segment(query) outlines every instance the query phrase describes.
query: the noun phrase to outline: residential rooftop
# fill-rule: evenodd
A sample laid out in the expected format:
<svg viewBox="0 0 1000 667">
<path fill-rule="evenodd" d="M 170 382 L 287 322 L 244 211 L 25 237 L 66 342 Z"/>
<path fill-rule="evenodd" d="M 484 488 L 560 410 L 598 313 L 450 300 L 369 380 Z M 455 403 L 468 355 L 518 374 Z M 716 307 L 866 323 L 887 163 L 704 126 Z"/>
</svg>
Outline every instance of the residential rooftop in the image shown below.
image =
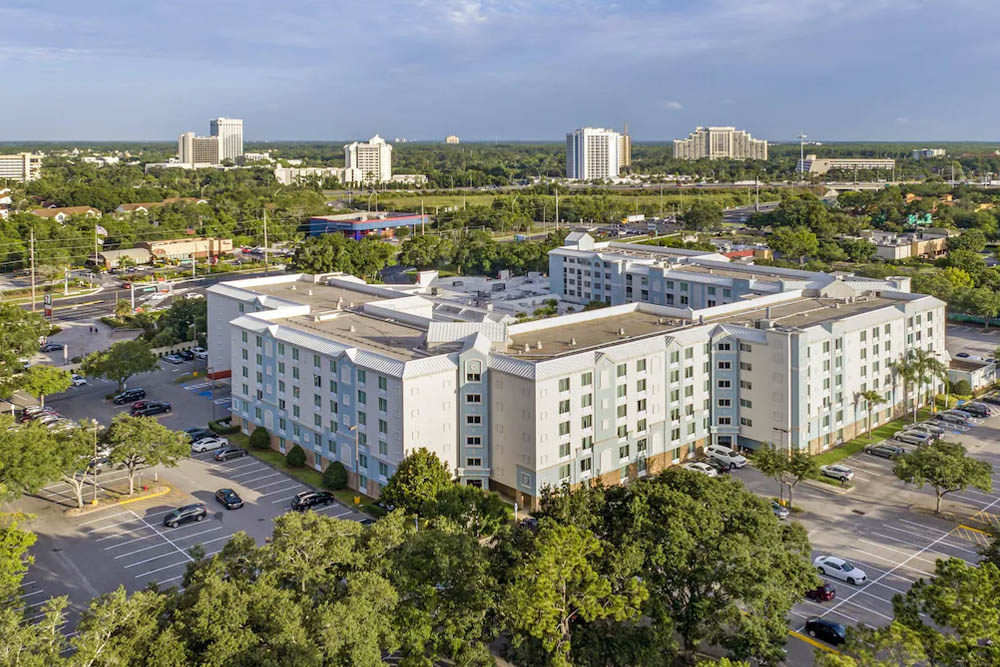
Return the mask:
<svg viewBox="0 0 1000 667">
<path fill-rule="evenodd" d="M 334 339 L 338 342 L 374 352 L 398 360 L 407 361 L 428 356 L 426 352 L 417 351 L 427 333 L 424 329 L 356 312 L 342 311 L 328 317 L 299 316 L 273 320 L 273 324 L 298 330 L 308 334 Z"/>
</svg>

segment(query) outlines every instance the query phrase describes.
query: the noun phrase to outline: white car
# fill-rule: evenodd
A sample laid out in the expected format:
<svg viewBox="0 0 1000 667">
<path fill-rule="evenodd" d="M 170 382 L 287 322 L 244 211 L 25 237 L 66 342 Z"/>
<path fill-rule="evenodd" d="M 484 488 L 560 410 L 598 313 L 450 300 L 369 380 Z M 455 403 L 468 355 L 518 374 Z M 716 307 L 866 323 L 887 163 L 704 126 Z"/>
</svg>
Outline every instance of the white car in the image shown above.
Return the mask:
<svg viewBox="0 0 1000 667">
<path fill-rule="evenodd" d="M 192 451 L 196 453 L 204 452 L 221 448 L 221 447 L 228 446 L 229 442 L 226 438 L 212 436 L 200 439 L 194 442 L 191 447 Z"/>
<path fill-rule="evenodd" d="M 854 476 L 854 471 L 847 466 L 840 464 L 821 465 L 820 471 L 823 475 L 843 482 L 851 480 Z"/>
<path fill-rule="evenodd" d="M 814 565 L 820 574 L 843 580 L 852 585 L 859 585 L 867 581 L 867 576 L 865 572 L 846 560 L 835 556 L 819 556 L 814 561 Z"/>
<path fill-rule="evenodd" d="M 184 295 L 184 298 L 190 300 L 196 299 L 200 299 L 205 298 L 203 294 L 195 292 L 189 292 Z"/>
<path fill-rule="evenodd" d="M 728 447 L 720 445 L 709 445 L 705 451 L 708 456 L 724 464 L 730 469 L 744 467 L 747 463 L 747 459 Z"/>
<path fill-rule="evenodd" d="M 75 373 L 71 374 L 71 381 L 73 386 L 87 385 L 88 383 L 87 379 L 84 377 Z"/>
<path fill-rule="evenodd" d="M 710 477 L 717 477 L 717 471 L 707 464 L 700 462 L 691 462 L 689 463 L 685 463 L 682 467 L 685 469 L 704 474 Z"/>
<path fill-rule="evenodd" d="M 897 431 L 892 438 L 900 442 L 921 446 L 933 442 L 933 438 L 929 435 L 916 430 Z"/>
<path fill-rule="evenodd" d="M 207 349 L 200 347 L 194 347 L 190 350 L 197 359 L 207 359 Z"/>
</svg>

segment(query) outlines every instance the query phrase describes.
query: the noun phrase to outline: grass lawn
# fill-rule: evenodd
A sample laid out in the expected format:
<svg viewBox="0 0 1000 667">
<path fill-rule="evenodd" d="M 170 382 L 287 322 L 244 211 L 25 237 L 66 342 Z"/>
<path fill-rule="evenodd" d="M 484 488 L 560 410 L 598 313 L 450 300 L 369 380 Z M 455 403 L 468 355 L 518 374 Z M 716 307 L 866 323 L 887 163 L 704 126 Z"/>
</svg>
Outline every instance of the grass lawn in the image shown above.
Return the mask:
<svg viewBox="0 0 1000 667">
<path fill-rule="evenodd" d="M 834 448 L 814 456 L 815 461 L 820 465 L 827 465 L 838 462 L 862 450 L 866 445 L 881 442 L 911 423 L 909 413 L 906 417 L 894 420 L 886 423 L 873 429 L 871 438 L 864 436 L 856 438 Z M 920 421 L 927 418 L 932 414 L 930 408 L 923 408 L 918 411 L 917 420 Z"/>
<path fill-rule="evenodd" d="M 288 467 L 284 454 L 270 449 L 260 450 L 249 447 L 247 436 L 240 432 L 227 436 L 232 444 L 246 448 L 253 456 L 294 477 L 305 484 L 317 489 L 324 489 L 321 472 L 309 467 Z M 375 505 L 376 500 L 361 494 L 360 510 L 376 517 L 381 516 L 385 513 Z M 354 507 L 354 497 L 359 494 L 350 489 L 332 491 L 334 495 L 341 503 Z"/>
</svg>

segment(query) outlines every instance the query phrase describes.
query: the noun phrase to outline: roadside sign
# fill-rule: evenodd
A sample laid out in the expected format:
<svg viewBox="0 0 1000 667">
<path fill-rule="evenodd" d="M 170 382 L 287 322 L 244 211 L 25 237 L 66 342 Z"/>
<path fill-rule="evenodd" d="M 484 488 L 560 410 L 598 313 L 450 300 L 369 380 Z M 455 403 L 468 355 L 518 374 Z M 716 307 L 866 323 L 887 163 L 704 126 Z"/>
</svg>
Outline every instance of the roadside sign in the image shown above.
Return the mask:
<svg viewBox="0 0 1000 667">
<path fill-rule="evenodd" d="M 52 295 L 50 294 L 45 294 L 44 297 L 44 302 L 45 306 L 50 307 L 51 307 L 52 303 Z"/>
</svg>

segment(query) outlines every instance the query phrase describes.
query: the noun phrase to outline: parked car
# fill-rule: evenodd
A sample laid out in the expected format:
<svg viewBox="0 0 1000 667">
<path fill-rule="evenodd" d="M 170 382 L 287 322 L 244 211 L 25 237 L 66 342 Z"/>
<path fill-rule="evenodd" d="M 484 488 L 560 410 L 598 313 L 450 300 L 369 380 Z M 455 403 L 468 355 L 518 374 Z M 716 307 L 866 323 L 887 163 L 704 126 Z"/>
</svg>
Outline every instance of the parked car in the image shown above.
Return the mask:
<svg viewBox="0 0 1000 667">
<path fill-rule="evenodd" d="M 25 423 L 43 418 L 47 416 L 58 416 L 58 414 L 53 408 L 39 408 L 41 409 L 32 410 L 31 412 L 23 411 L 18 418 L 18 423 Z"/>
<path fill-rule="evenodd" d="M 37 424 L 46 425 L 59 420 L 64 419 L 59 413 L 55 412 L 43 413 L 34 417 L 31 421 Z"/>
<path fill-rule="evenodd" d="M 228 439 L 217 436 L 209 436 L 193 442 L 191 447 L 192 452 L 199 453 L 222 448 L 228 446 L 229 442 Z"/>
<path fill-rule="evenodd" d="M 955 356 L 959 358 L 969 358 L 971 354 L 964 352 L 960 352 L 955 355 Z"/>
<path fill-rule="evenodd" d="M 207 359 L 207 349 L 200 347 L 192 347 L 191 351 L 197 359 Z"/>
<path fill-rule="evenodd" d="M 820 466 L 820 471 L 822 475 L 844 482 L 851 480 L 854 476 L 854 471 L 848 466 L 841 464 L 831 464 Z"/>
<path fill-rule="evenodd" d="M 780 504 L 776 501 L 772 500 L 771 503 L 772 510 L 775 516 L 780 520 L 787 519 L 791 512 L 787 508 Z"/>
<path fill-rule="evenodd" d="M 699 462 L 691 462 L 683 464 L 682 468 L 704 474 L 710 477 L 717 477 L 718 474 L 714 468 L 705 463 Z"/>
<path fill-rule="evenodd" d="M 296 495 L 291 502 L 291 509 L 299 511 L 303 511 L 318 505 L 326 506 L 334 502 L 335 498 L 331 492 L 325 491 L 305 491 Z"/>
<path fill-rule="evenodd" d="M 200 293 L 194 292 L 189 292 L 184 295 L 184 298 L 190 300 L 199 299 L 203 299 L 204 295 Z"/>
<path fill-rule="evenodd" d="M 69 419 L 61 417 L 57 417 L 57 418 L 45 424 L 46 428 L 52 431 L 64 431 L 72 429 L 75 427 L 75 423 Z"/>
<path fill-rule="evenodd" d="M 971 426 L 972 422 L 965 416 L 950 411 L 947 411 L 936 414 L 935 418 L 940 421 L 960 426 Z"/>
<path fill-rule="evenodd" d="M 149 401 L 144 403 L 142 407 L 138 408 L 131 408 L 131 416 L 149 416 L 171 412 L 172 407 L 169 402 L 161 401 Z"/>
<path fill-rule="evenodd" d="M 807 590 L 805 594 L 806 598 L 816 602 L 829 601 L 834 599 L 836 595 L 836 590 L 830 583 L 825 583 L 813 589 Z"/>
<path fill-rule="evenodd" d="M 364 527 L 369 527 L 375 524 L 377 520 L 370 518 L 365 518 L 358 522 Z"/>
<path fill-rule="evenodd" d="M 1000 394 L 991 394 L 982 396 L 977 400 L 996 406 L 1000 406 Z"/>
<path fill-rule="evenodd" d="M 194 354 L 189 350 L 182 350 L 177 353 L 177 356 L 181 357 L 183 360 L 188 361 L 194 360 Z"/>
<path fill-rule="evenodd" d="M 728 464 L 718 460 L 710 457 L 705 460 L 704 462 L 713 468 L 717 473 L 722 474 L 727 474 L 731 471 Z"/>
<path fill-rule="evenodd" d="M 212 437 L 216 435 L 212 430 L 205 428 L 190 428 L 185 430 L 185 432 L 189 437 L 192 443 L 203 438 Z"/>
<path fill-rule="evenodd" d="M 897 431 L 893 436 L 893 439 L 902 442 L 919 446 L 929 444 L 933 439 L 928 435 L 915 430 Z"/>
<path fill-rule="evenodd" d="M 727 464 L 730 469 L 744 467 L 747 463 L 747 459 L 728 447 L 720 445 L 709 445 L 705 451 L 708 456 Z"/>
<path fill-rule="evenodd" d="M 959 410 L 972 414 L 975 418 L 985 419 L 991 417 L 994 411 L 984 404 L 980 403 L 965 403 L 960 406 Z"/>
<path fill-rule="evenodd" d="M 846 632 L 843 626 L 835 622 L 818 617 L 812 617 L 807 620 L 805 626 L 806 633 L 811 637 L 819 639 L 833 645 L 840 645 L 846 642 Z"/>
<path fill-rule="evenodd" d="M 232 459 L 244 457 L 250 454 L 246 449 L 231 447 L 225 447 L 221 449 L 213 456 L 216 461 L 227 461 Z"/>
<path fill-rule="evenodd" d="M 917 424 L 905 429 L 909 432 L 917 432 L 928 436 L 933 441 L 940 439 L 943 434 L 943 430 L 935 426 L 927 424 Z"/>
<path fill-rule="evenodd" d="M 47 342 L 41 346 L 40 350 L 44 353 L 59 351 L 63 350 L 65 346 L 61 343 Z"/>
<path fill-rule="evenodd" d="M 182 523 L 193 521 L 201 521 L 207 516 L 207 508 L 202 502 L 189 505 L 183 506 L 176 509 L 166 515 L 163 520 L 163 525 L 171 528 L 175 528 Z"/>
<path fill-rule="evenodd" d="M 183 358 L 177 354 L 168 354 L 161 358 L 164 361 L 168 363 L 176 365 L 184 362 Z"/>
<path fill-rule="evenodd" d="M 216 500 L 222 504 L 228 509 L 237 509 L 243 506 L 244 502 L 234 489 L 224 488 L 216 491 L 215 496 Z"/>
<path fill-rule="evenodd" d="M 113 403 L 117 405 L 122 405 L 126 403 L 130 403 L 146 397 L 146 393 L 144 389 L 140 388 L 135 388 L 126 390 L 113 397 Z"/>
<path fill-rule="evenodd" d="M 834 556 L 819 556 L 814 561 L 814 565 L 820 574 L 843 580 L 852 585 L 859 585 L 868 580 L 865 572 L 848 561 L 844 559 Z"/>
<path fill-rule="evenodd" d="M 89 383 L 85 377 L 75 373 L 71 373 L 71 382 L 73 386 L 79 386 L 86 385 Z"/>
<path fill-rule="evenodd" d="M 895 459 L 905 453 L 904 449 L 897 446 L 884 443 L 878 443 L 880 444 L 870 445 L 865 447 L 864 452 L 870 455 L 877 456 L 889 459 Z"/>
</svg>

